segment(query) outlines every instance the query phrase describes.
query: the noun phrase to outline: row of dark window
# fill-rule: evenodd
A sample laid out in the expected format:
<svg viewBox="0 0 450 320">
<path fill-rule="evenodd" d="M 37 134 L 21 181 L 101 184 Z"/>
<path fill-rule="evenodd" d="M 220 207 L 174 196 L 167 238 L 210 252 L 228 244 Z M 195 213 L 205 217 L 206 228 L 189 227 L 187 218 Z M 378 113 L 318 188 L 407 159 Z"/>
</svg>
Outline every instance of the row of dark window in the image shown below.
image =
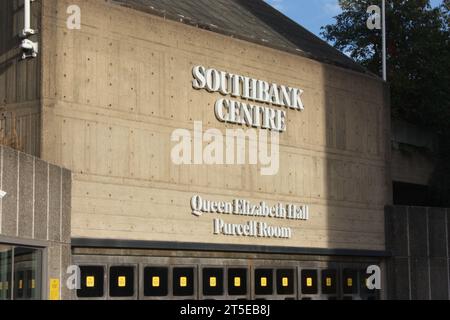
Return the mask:
<svg viewBox="0 0 450 320">
<path fill-rule="evenodd" d="M 39 299 L 41 294 L 41 278 L 42 250 L 38 249 L 15 246 L 4 245 L 0 244 L 0 300 L 20 300 Z"/>
<path fill-rule="evenodd" d="M 143 269 L 143 293 L 145 297 L 165 297 L 171 294 L 176 297 L 191 297 L 195 295 L 195 267 L 158 267 L 148 266 Z M 344 295 L 354 295 L 367 289 L 363 284 L 365 280 L 363 276 L 358 277 L 358 271 L 353 269 L 343 269 L 339 279 L 337 269 L 315 270 L 302 269 L 300 273 L 300 291 L 302 295 L 315 295 L 319 294 L 337 296 L 340 286 Z M 249 292 L 249 273 L 247 268 L 230 267 L 226 269 L 217 267 L 203 268 L 201 272 L 202 280 L 200 286 L 204 297 L 223 296 L 227 294 L 231 296 L 247 296 Z M 296 269 L 281 269 L 255 268 L 254 273 L 254 294 L 258 296 L 268 296 L 272 295 L 291 296 L 296 295 Z M 109 296 L 113 298 L 123 298 L 135 296 L 135 276 L 136 266 L 110 266 L 109 271 Z M 104 266 L 81 266 L 81 289 L 77 291 L 78 297 L 84 298 L 104 297 Z"/>
</svg>

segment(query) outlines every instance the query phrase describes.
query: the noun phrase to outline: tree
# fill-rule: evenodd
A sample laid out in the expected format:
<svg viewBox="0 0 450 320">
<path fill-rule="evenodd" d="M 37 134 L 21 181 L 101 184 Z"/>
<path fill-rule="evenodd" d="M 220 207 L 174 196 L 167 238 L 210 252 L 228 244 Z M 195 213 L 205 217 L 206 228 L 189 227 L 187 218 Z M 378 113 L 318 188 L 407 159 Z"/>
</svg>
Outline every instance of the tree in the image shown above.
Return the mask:
<svg viewBox="0 0 450 320">
<path fill-rule="evenodd" d="M 450 105 L 449 101 L 450 75 L 449 12 L 450 0 L 444 0 L 441 6 L 437 8 L 432 8 L 429 0 L 386 0 L 387 5 L 386 18 L 387 23 L 388 79 L 391 89 L 391 100 L 392 116 L 413 123 L 435 129 L 439 133 L 447 133 L 450 129 Z M 381 0 L 338 0 L 343 12 L 335 17 L 336 23 L 322 28 L 322 36 L 340 50 L 346 53 L 374 73 L 381 74 L 381 61 L 382 51 L 380 30 L 368 30 L 366 23 L 368 18 L 367 9 L 370 5 L 376 4 L 381 5 Z"/>
<path fill-rule="evenodd" d="M 387 54 L 388 80 L 391 90 L 391 103 L 392 117 L 433 129 L 441 138 L 440 150 L 435 170 L 430 181 L 430 199 L 436 206 L 450 206 L 450 15 L 450 0 L 443 0 L 439 8 L 432 8 L 429 0 L 386 0 L 387 44 Z M 382 58 L 381 30 L 369 30 L 366 23 L 368 18 L 367 8 L 374 4 L 381 5 L 381 0 L 338 0 L 343 12 L 335 17 L 336 23 L 322 28 L 322 36 L 340 50 L 346 53 L 374 73 L 381 74 Z"/>
</svg>

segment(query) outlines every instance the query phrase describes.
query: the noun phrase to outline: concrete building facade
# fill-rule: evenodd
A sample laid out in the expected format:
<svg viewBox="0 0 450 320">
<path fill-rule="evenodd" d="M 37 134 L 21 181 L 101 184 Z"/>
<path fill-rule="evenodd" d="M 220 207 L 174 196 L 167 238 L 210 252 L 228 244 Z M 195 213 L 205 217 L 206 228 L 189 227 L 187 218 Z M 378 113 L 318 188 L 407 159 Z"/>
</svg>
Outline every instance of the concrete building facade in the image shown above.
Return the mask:
<svg viewBox="0 0 450 320">
<path fill-rule="evenodd" d="M 267 298 L 274 299 L 374 299 L 386 297 L 386 290 L 372 291 L 365 286 L 366 270 L 369 265 L 379 265 L 385 282 L 387 253 L 386 246 L 385 207 L 392 204 L 390 121 L 388 89 L 385 83 L 261 1 L 222 0 L 218 1 L 135 1 L 39 0 L 32 3 L 33 25 L 40 32 L 32 38 L 40 44 L 38 57 L 21 61 L 15 35 L 20 31 L 23 0 L 2 1 L 0 104 L 4 111 L 0 125 L 5 142 L 43 160 L 20 154 L 31 163 L 48 163 L 46 171 L 61 174 L 57 179 L 64 186 L 56 195 L 62 197 L 60 224 L 62 233 L 42 239 L 59 248 L 59 267 L 51 258 L 49 263 L 60 276 L 59 288 L 64 288 L 64 268 L 72 263 L 81 267 L 81 289 L 71 293 L 61 289 L 62 298 L 89 299 Z M 279 168 L 274 175 L 261 175 L 262 164 L 180 164 L 173 161 L 176 132 L 192 133 L 190 147 L 200 146 L 202 153 L 214 140 L 204 138 L 205 131 L 215 129 L 213 136 L 225 135 L 226 130 L 247 130 L 251 128 L 220 119 L 216 104 L 222 99 L 238 103 L 283 116 L 285 128 L 279 133 Z M 210 75 L 235 75 L 241 92 L 255 80 L 255 95 L 267 85 L 273 101 L 262 101 L 255 96 L 229 94 L 196 89 L 196 69 Z M 15 224 L 8 203 L 15 200 L 8 195 L 2 203 L 2 227 L 0 241 L 9 235 L 9 224 Z M 272 90 L 283 87 L 297 92 L 283 101 L 299 99 L 297 108 L 283 106 Z M 79 8 L 81 13 L 81 28 L 69 28 Z M 255 132 L 269 134 L 277 130 L 266 130 L 263 125 Z M 42 287 L 51 289 L 50 274 Z M 252 137 L 240 141 L 250 146 Z M 246 160 L 254 150 L 249 146 Z"/>
</svg>

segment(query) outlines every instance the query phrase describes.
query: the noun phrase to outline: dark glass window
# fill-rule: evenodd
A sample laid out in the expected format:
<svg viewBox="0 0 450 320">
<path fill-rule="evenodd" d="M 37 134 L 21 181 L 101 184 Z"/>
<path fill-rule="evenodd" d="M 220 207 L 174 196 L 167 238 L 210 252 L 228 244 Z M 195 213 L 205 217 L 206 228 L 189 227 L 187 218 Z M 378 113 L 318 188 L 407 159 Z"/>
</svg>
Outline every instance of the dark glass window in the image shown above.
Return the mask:
<svg viewBox="0 0 450 320">
<path fill-rule="evenodd" d="M 80 266 L 81 276 L 81 288 L 77 292 L 77 296 L 81 298 L 96 298 L 104 296 L 104 266 Z"/>
<path fill-rule="evenodd" d="M 342 272 L 342 283 L 343 293 L 346 294 L 356 294 L 358 291 L 358 282 L 357 271 L 352 269 L 344 269 Z"/>
<path fill-rule="evenodd" d="M 301 271 L 302 294 L 317 294 L 318 292 L 318 279 L 317 270 L 306 270 L 306 269 Z"/>
<path fill-rule="evenodd" d="M 24 298 L 24 294 L 25 276 L 25 272 L 23 271 L 19 271 L 15 272 L 15 277 L 14 282 L 15 280 L 15 292 L 14 290 L 15 299 L 22 299 Z"/>
<path fill-rule="evenodd" d="M 271 269 L 255 269 L 255 294 L 258 295 L 272 295 L 273 293 L 273 270 Z"/>
<path fill-rule="evenodd" d="M 35 289 L 36 281 L 36 276 L 34 271 L 32 270 L 27 270 L 26 275 L 26 297 L 32 299 L 35 295 L 36 287 Z"/>
<path fill-rule="evenodd" d="M 23 300 L 36 299 L 40 299 L 40 290 L 36 290 L 36 288 L 40 288 L 40 277 L 36 277 L 33 279 L 29 279 L 33 275 L 40 275 L 42 266 L 42 252 L 40 249 L 36 249 L 23 247 L 14 247 L 14 276 L 15 274 L 14 283 L 14 299 Z M 29 287 L 34 285 L 34 289 Z"/>
<path fill-rule="evenodd" d="M 37 249 L 24 247 L 0 245 L 0 300 L 8 300 L 15 299 L 19 300 L 40 299 L 41 295 L 42 252 L 42 249 Z M 14 273 L 14 284 L 12 284 L 12 276 Z M 12 292 L 14 292 L 14 296 L 12 298 Z"/>
<path fill-rule="evenodd" d="M 194 296 L 194 268 L 179 267 L 173 269 L 173 296 Z"/>
<path fill-rule="evenodd" d="M 239 268 L 231 268 L 229 269 L 228 270 L 228 291 L 229 295 L 233 296 L 242 295 L 247 295 L 247 273 L 248 275 L 247 269 Z"/>
<path fill-rule="evenodd" d="M 279 269 L 276 271 L 277 287 L 277 293 L 280 295 L 290 295 L 294 294 L 295 287 L 294 286 L 295 282 L 294 271 L 293 269 Z"/>
<path fill-rule="evenodd" d="M 111 297 L 130 297 L 134 296 L 134 279 L 135 267 L 131 266 L 111 266 L 109 273 L 109 288 Z"/>
<path fill-rule="evenodd" d="M 224 272 L 222 268 L 205 268 L 202 270 L 203 286 L 203 294 L 206 296 L 219 296 L 224 294 Z"/>
<path fill-rule="evenodd" d="M 0 300 L 11 300 L 11 291 L 12 265 L 12 261 L 13 247 L 0 245 Z"/>
<path fill-rule="evenodd" d="M 329 269 L 327 270 L 322 270 L 321 275 L 322 289 L 322 293 L 325 294 L 337 294 L 337 270 Z"/>
<path fill-rule="evenodd" d="M 148 297 L 163 297 L 168 295 L 168 268 L 164 267 L 145 267 L 144 270 L 144 295 Z"/>
</svg>

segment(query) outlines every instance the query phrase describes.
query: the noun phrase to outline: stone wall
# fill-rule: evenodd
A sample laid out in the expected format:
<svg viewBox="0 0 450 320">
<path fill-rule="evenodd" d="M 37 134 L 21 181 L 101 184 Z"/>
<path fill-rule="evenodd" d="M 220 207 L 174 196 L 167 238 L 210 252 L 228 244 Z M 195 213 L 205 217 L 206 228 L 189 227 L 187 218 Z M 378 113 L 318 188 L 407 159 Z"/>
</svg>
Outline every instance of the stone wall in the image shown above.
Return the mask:
<svg viewBox="0 0 450 320">
<path fill-rule="evenodd" d="M 19 47 L 21 40 L 19 36 L 23 28 L 23 0 L 1 0 L 0 5 L 0 143 L 36 156 L 40 156 L 41 116 L 40 118 L 41 94 L 40 78 L 41 72 L 41 54 L 35 59 L 22 60 L 22 51 Z M 40 30 L 41 0 L 32 3 L 31 27 L 36 30 Z M 40 33 L 30 38 L 34 41 L 40 41 Z"/>
<path fill-rule="evenodd" d="M 71 294 L 62 287 L 65 282 L 65 272 L 71 260 L 70 252 L 71 200 L 71 171 L 52 165 L 37 158 L 4 146 L 0 146 L 0 189 L 6 193 L 5 197 L 0 200 L 0 243 L 40 247 L 45 249 L 43 265 L 44 269 L 44 279 L 60 279 L 60 298 L 69 298 Z M 43 289 L 44 298 L 48 297 L 48 288 Z"/>
<path fill-rule="evenodd" d="M 443 299 L 449 299 L 449 265 L 450 261 L 449 242 L 449 233 L 450 229 L 449 220 L 450 210 L 442 208 L 408 207 L 387 207 L 386 212 L 386 241 L 387 249 L 392 253 L 392 257 L 388 259 L 387 264 L 388 269 L 387 273 L 388 299 L 414 300 Z"/>
</svg>

